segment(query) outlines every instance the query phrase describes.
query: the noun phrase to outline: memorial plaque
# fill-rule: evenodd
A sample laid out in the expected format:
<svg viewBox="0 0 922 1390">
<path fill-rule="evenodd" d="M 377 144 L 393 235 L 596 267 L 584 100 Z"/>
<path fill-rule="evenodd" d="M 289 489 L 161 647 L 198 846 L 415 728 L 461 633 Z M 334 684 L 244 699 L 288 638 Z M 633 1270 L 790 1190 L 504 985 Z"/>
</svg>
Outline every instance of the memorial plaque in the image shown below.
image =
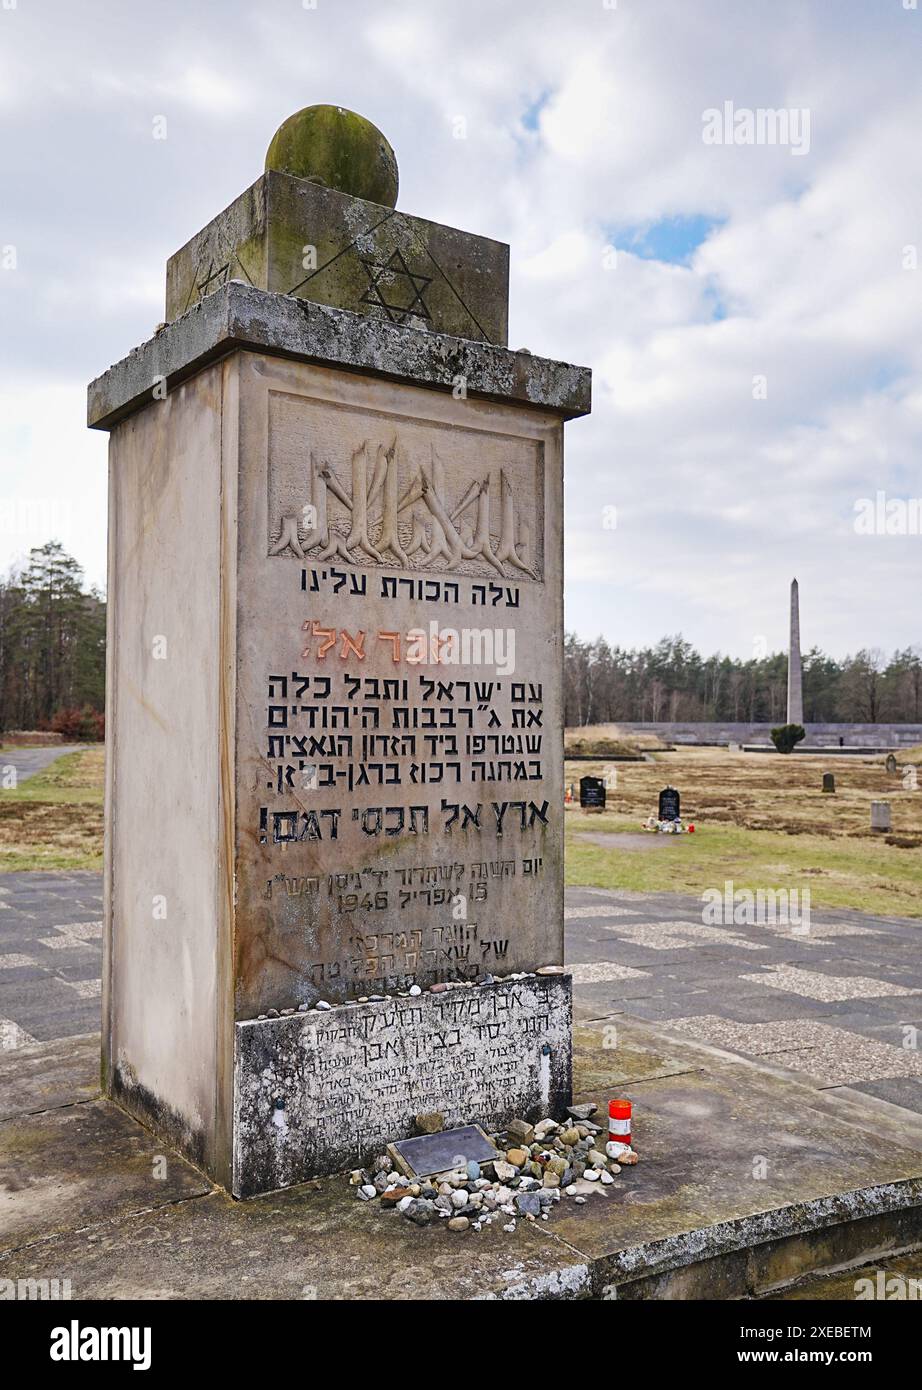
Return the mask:
<svg viewBox="0 0 922 1390">
<path fill-rule="evenodd" d="M 424 1177 L 452 1170 L 469 1162 L 485 1163 L 500 1158 L 500 1151 L 479 1126 L 468 1125 L 458 1128 L 398 1141 L 389 1146 L 389 1152 L 404 1173 L 412 1177 Z"/>
<path fill-rule="evenodd" d="M 516 1116 L 532 1120 L 562 1114 L 571 1097 L 571 993 L 569 976 L 530 977 L 409 998 L 379 1001 L 269 1020 L 238 1023 L 235 1029 L 234 1165 L 232 1190 L 238 1197 L 279 1188 L 323 1172 L 341 1171 L 370 1161 L 391 1143 L 415 1135 L 415 1115 L 438 1108 L 451 1128 L 462 1127 L 474 1117 L 487 1132 L 501 1132 Z"/>
<path fill-rule="evenodd" d="M 680 795 L 678 791 L 670 786 L 660 791 L 658 803 L 658 819 L 673 821 L 680 819 Z"/>
<path fill-rule="evenodd" d="M 585 776 L 580 779 L 580 807 L 588 809 L 604 809 L 606 805 L 606 788 L 604 780 L 591 776 Z"/>
</svg>

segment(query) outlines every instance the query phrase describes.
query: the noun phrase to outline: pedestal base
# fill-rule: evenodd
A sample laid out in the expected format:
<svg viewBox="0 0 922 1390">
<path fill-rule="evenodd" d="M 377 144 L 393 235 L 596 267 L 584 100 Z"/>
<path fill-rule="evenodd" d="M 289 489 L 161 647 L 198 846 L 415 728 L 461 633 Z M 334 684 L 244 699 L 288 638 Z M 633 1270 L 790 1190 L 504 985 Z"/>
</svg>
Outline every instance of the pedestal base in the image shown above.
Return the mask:
<svg viewBox="0 0 922 1390">
<path fill-rule="evenodd" d="M 415 1114 L 441 1110 L 449 1127 L 476 1121 L 488 1131 L 500 1130 L 516 1116 L 533 1119 L 560 1114 L 571 1099 L 571 981 L 569 976 L 534 976 L 362 1004 L 235 1024 L 233 1194 L 242 1198 L 292 1185 L 320 1174 L 342 1171 L 370 1160 L 387 1142 L 412 1135 Z"/>
</svg>

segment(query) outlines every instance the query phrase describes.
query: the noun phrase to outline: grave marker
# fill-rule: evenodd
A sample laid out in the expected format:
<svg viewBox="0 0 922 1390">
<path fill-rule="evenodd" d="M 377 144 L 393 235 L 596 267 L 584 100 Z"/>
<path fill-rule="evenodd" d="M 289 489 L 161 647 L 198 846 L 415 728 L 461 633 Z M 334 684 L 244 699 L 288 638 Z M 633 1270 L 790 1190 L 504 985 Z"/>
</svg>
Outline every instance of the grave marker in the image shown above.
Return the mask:
<svg viewBox="0 0 922 1390">
<path fill-rule="evenodd" d="M 602 779 L 592 776 L 585 776 L 580 778 L 580 805 L 582 809 L 597 810 L 604 810 L 606 805 L 606 785 Z"/>
</svg>

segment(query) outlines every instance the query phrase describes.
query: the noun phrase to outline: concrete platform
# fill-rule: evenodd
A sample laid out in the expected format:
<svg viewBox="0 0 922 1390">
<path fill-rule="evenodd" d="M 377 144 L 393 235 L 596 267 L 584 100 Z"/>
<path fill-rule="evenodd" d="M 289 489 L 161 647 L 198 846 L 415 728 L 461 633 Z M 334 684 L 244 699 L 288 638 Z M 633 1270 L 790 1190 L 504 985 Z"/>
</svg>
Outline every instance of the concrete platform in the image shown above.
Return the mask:
<svg viewBox="0 0 922 1390">
<path fill-rule="evenodd" d="M 579 1207 L 564 1198 L 545 1224 L 519 1221 L 511 1234 L 498 1221 L 478 1233 L 454 1234 L 441 1227 L 419 1229 L 376 1204 L 358 1203 L 342 1178 L 329 1178 L 245 1202 L 234 1202 L 115 1107 L 93 1097 L 92 1040 L 75 1047 L 70 1072 L 57 1044 L 21 1049 L 4 1059 L 0 1082 L 0 1228 L 0 1278 L 69 1278 L 75 1299 L 393 1299 L 748 1298 L 775 1295 L 811 1276 L 922 1248 L 922 1122 L 912 1112 L 843 1088 L 823 1092 L 799 1078 L 614 1014 L 576 1027 L 576 1089 L 581 1100 L 625 1093 L 635 1101 L 635 1141 L 643 1161 Z"/>
</svg>

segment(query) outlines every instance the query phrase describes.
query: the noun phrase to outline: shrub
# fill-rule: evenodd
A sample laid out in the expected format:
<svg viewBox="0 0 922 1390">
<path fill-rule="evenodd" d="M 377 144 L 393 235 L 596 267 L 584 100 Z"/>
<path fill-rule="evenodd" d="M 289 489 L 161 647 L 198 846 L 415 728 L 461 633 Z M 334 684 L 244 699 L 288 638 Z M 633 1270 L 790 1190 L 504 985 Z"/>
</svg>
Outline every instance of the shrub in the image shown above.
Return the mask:
<svg viewBox="0 0 922 1390">
<path fill-rule="evenodd" d="M 790 754 L 796 745 L 805 738 L 805 731 L 802 725 L 795 724 L 788 724 L 771 729 L 771 739 L 778 752 L 785 754 Z"/>
<path fill-rule="evenodd" d="M 60 734 L 67 742 L 96 742 L 103 741 L 105 736 L 105 717 L 103 712 L 93 709 L 89 704 L 82 707 L 67 708 L 57 711 L 50 721 L 51 730 Z"/>
</svg>

